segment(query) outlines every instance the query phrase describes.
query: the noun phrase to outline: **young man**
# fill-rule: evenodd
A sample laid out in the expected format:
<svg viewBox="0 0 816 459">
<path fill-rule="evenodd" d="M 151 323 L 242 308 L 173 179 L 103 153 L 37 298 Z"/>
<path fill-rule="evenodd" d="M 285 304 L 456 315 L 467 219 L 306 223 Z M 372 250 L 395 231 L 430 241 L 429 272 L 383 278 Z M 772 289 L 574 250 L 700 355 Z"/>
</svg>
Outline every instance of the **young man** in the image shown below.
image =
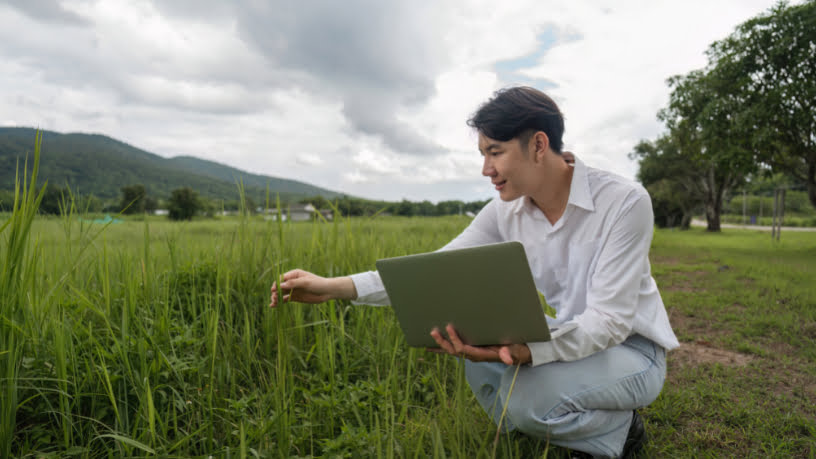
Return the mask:
<svg viewBox="0 0 816 459">
<path fill-rule="evenodd" d="M 483 174 L 491 180 L 501 199 L 491 201 L 459 236 L 441 249 L 445 250 L 513 240 L 523 243 L 537 286 L 557 313 L 558 335 L 548 342 L 479 347 L 464 345 L 453 328 L 429 331 L 444 353 L 466 357 L 466 378 L 480 404 L 497 423 L 500 411 L 491 408 L 507 404 L 508 428 L 598 457 L 631 457 L 645 442 L 645 430 L 636 410 L 654 401 L 662 389 L 666 370 L 665 351 L 679 346 L 651 273 L 648 254 L 653 232 L 653 215 L 649 194 L 639 185 L 608 172 L 590 168 L 569 153 L 562 153 L 563 117 L 555 103 L 543 93 L 527 86 L 498 91 L 467 123 L 479 132 L 479 149 L 484 158 Z M 376 271 L 329 279 L 296 269 L 284 275 L 280 288 L 290 292 L 282 301 L 322 302 L 332 298 L 351 299 L 358 303 L 388 304 L 388 297 Z M 517 364 L 522 364 L 514 383 L 512 397 L 506 399 Z M 273 283 L 271 307 L 279 303 Z"/>
</svg>

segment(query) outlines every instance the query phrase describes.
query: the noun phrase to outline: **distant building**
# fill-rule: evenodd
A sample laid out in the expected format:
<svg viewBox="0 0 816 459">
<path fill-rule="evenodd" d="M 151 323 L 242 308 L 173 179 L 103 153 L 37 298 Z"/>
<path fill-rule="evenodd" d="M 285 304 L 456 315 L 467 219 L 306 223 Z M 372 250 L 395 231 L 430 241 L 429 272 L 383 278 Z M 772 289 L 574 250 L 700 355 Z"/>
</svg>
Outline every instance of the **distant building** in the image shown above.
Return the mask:
<svg viewBox="0 0 816 459">
<path fill-rule="evenodd" d="M 157 209 L 154 211 L 154 215 L 162 216 L 166 216 L 169 215 L 169 210 L 167 209 Z"/>
<path fill-rule="evenodd" d="M 318 211 L 312 204 L 306 203 L 308 204 L 294 204 L 282 208 L 280 213 L 283 221 L 291 220 L 294 221 L 310 221 L 319 213 L 327 220 L 332 220 L 333 216 L 332 211 Z M 269 216 L 268 218 L 277 222 L 278 208 L 271 208 L 264 211 Z"/>
</svg>

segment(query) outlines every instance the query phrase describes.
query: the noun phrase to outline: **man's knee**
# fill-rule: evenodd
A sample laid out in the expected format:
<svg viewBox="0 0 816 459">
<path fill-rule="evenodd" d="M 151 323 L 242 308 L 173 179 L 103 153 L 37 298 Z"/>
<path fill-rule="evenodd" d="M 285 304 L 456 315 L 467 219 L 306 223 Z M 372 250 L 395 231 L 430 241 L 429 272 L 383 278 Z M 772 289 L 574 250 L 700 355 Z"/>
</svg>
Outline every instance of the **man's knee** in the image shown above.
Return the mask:
<svg viewBox="0 0 816 459">
<path fill-rule="evenodd" d="M 540 431 L 543 425 L 547 424 L 552 420 L 576 410 L 576 407 L 572 406 L 568 396 L 548 383 L 548 377 L 546 372 L 536 372 L 536 375 L 519 373 L 513 382 L 514 369 L 506 373 L 502 379 L 501 390 L 503 406 L 506 403 L 506 416 L 520 431 L 528 433 Z"/>
</svg>

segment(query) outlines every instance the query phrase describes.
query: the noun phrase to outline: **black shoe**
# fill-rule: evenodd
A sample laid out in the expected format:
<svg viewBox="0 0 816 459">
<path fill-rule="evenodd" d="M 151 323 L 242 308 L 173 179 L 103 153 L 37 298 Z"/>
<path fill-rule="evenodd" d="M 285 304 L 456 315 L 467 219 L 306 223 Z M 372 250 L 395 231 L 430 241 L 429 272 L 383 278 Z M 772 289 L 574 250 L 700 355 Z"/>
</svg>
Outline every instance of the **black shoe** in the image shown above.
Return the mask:
<svg viewBox="0 0 816 459">
<path fill-rule="evenodd" d="M 647 438 L 645 428 L 642 419 L 637 411 L 633 411 L 633 416 L 627 436 L 621 456 L 621 459 L 632 459 L 641 450 L 646 442 Z"/>
</svg>

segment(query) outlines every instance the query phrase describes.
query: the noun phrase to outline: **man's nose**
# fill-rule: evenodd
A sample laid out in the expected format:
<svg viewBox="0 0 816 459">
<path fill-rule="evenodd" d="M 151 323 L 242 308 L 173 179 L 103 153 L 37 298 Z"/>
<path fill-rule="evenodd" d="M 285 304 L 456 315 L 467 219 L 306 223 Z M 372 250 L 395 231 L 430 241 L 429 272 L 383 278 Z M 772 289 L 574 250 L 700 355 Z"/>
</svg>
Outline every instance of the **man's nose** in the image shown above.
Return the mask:
<svg viewBox="0 0 816 459">
<path fill-rule="evenodd" d="M 483 163 L 482 174 L 485 176 L 491 176 L 495 175 L 495 170 L 490 161 L 488 156 L 485 156 L 484 159 Z"/>
</svg>

